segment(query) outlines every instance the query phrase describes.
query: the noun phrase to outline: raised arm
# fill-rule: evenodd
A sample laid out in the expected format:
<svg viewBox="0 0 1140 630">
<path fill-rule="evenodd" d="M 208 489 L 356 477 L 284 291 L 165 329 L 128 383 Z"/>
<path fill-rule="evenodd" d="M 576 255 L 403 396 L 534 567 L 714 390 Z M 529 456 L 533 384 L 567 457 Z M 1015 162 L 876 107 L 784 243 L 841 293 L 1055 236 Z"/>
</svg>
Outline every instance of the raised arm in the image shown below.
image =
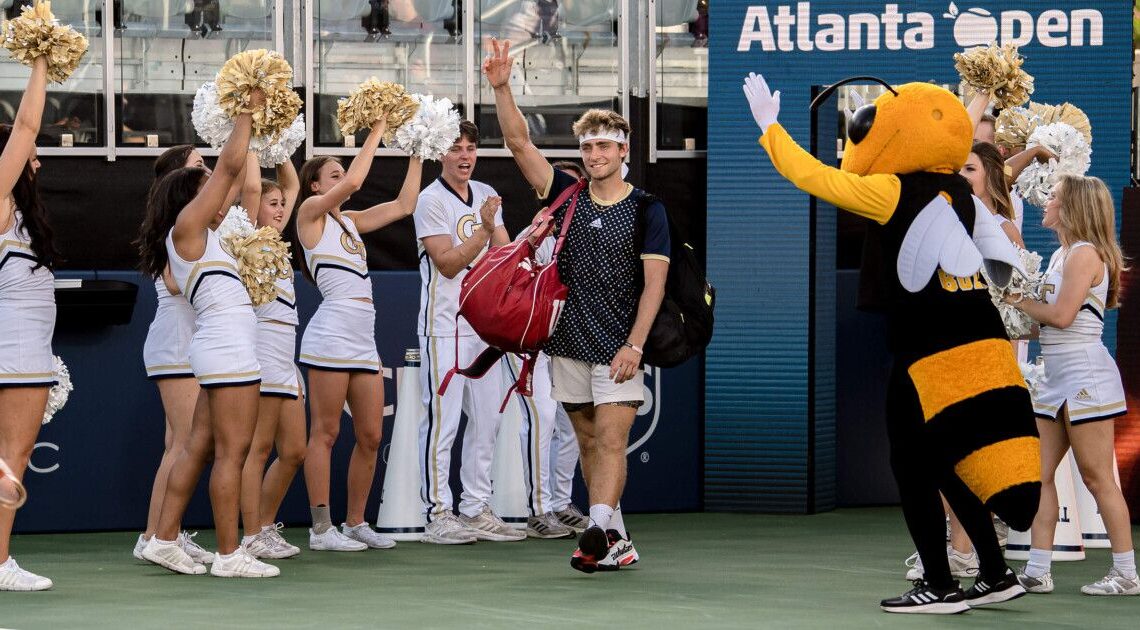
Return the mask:
<svg viewBox="0 0 1140 630">
<path fill-rule="evenodd" d="M 763 77 L 752 73 L 745 81 L 744 90 L 754 118 L 762 131 L 760 143 L 768 153 L 777 171 L 797 187 L 838 207 L 884 224 L 889 221 L 897 205 L 901 191 L 901 183 L 897 176 L 890 174 L 878 174 L 862 176 L 825 165 L 797 144 L 776 120 L 779 109 L 779 92 L 771 93 Z"/>
<path fill-rule="evenodd" d="M 243 173 L 236 181 L 240 186 L 240 202 L 249 217 L 251 223 L 256 225 L 260 204 L 262 191 L 260 166 L 255 152 L 247 152 Z"/>
<path fill-rule="evenodd" d="M 244 113 L 235 118 L 234 130 L 223 146 L 214 170 L 196 196 L 178 215 L 173 231 L 173 240 L 179 256 L 188 261 L 199 260 L 205 249 L 206 231 L 220 210 L 232 200 L 227 198 L 231 186 L 243 171 L 250 139 L 252 119 L 250 113 Z M 264 104 L 265 95 L 259 90 L 254 93 L 253 103 L 255 107 Z"/>
<path fill-rule="evenodd" d="M 970 119 L 972 130 L 976 130 L 981 121 L 990 102 L 992 97 L 990 92 L 977 92 L 966 108 Z"/>
<path fill-rule="evenodd" d="M 339 207 L 361 188 L 369 172 L 375 155 L 386 127 L 386 122 L 377 119 L 373 124 L 365 142 L 351 163 L 343 178 L 327 193 L 308 197 L 298 210 L 298 226 L 310 225 L 316 222 L 318 218 Z"/>
<path fill-rule="evenodd" d="M 398 197 L 394 200 L 376 205 L 361 211 L 344 212 L 343 214 L 350 216 L 361 233 L 371 232 L 386 226 L 398 220 L 412 215 L 415 211 L 422 178 L 422 160 L 416 157 L 411 157 L 403 184 Z"/>
<path fill-rule="evenodd" d="M 1011 187 L 1026 167 L 1035 160 L 1044 162 L 1057 157 L 1046 148 L 1042 146 L 1035 146 L 1024 150 L 1006 159 L 1005 164 L 1009 182 Z"/>
<path fill-rule="evenodd" d="M 40 130 L 42 117 L 46 99 L 47 73 L 47 57 L 42 55 L 34 60 L 31 73 L 17 112 L 9 139 L 0 157 L 0 198 L 5 198 L 12 192 L 30 157 Z"/>
<path fill-rule="evenodd" d="M 539 193 L 540 197 L 544 196 L 553 179 L 553 168 L 531 140 L 526 122 L 513 97 L 509 81 L 514 59 L 509 56 L 510 43 L 508 39 L 501 42 L 491 37 L 490 42 L 493 53 L 483 60 L 482 71 L 495 94 L 497 119 L 504 135 L 504 141 L 529 184 Z"/>
<path fill-rule="evenodd" d="M 283 192 L 284 198 L 284 207 L 291 210 L 294 206 L 300 190 L 300 183 L 298 175 L 291 159 L 284 162 L 276 167 L 277 181 Z"/>
</svg>

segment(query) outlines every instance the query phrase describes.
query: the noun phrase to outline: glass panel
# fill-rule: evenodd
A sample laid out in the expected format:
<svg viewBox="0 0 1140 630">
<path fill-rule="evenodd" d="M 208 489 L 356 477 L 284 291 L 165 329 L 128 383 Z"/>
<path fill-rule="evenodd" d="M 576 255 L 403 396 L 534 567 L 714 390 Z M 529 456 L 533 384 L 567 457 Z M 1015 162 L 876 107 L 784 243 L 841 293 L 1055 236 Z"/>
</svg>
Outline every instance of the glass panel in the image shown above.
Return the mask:
<svg viewBox="0 0 1140 630">
<path fill-rule="evenodd" d="M 122 24 L 116 43 L 119 85 L 118 111 L 119 133 L 117 141 L 121 146 L 172 146 L 178 144 L 202 144 L 193 128 L 190 116 L 195 92 L 204 82 L 213 80 L 217 72 L 230 56 L 246 49 L 259 48 L 273 49 L 273 0 L 126 0 L 122 0 Z"/>
<path fill-rule="evenodd" d="M 472 0 L 477 3 L 476 28 L 478 39 L 475 62 L 477 68 L 488 51 L 483 48 L 484 38 L 492 36 L 511 41 L 516 64 L 511 80 L 515 99 L 529 124 L 531 136 L 536 146 L 548 148 L 577 148 L 578 143 L 571 131 L 571 125 L 587 108 L 596 107 L 620 111 L 619 0 Z M 483 145 L 502 146 L 503 140 L 496 118 L 493 93 L 480 75 L 475 78 L 479 81 L 477 112 Z"/>
<path fill-rule="evenodd" d="M 657 146 L 659 150 L 705 150 L 707 146 L 708 44 L 708 0 L 657 0 L 656 58 L 657 104 Z"/>
<path fill-rule="evenodd" d="M 91 0 L 56 0 L 51 7 L 60 23 L 70 25 L 88 38 L 89 48 L 76 71 L 62 84 L 49 84 L 38 143 L 39 147 L 85 146 L 92 147 L 105 146 L 105 121 L 103 87 L 102 3 Z M 12 123 L 29 76 L 29 69 L 21 64 L 9 62 L 0 64 L 0 122 Z M 24 2 L 3 2 L 5 18 L 17 17 Z"/>
<path fill-rule="evenodd" d="M 411 92 L 449 98 L 463 112 L 464 73 L 462 47 L 459 32 L 462 22 L 455 0 L 318 0 L 313 8 L 314 20 L 316 89 L 314 97 L 315 147 L 344 146 L 346 142 L 336 123 L 337 100 L 346 95 L 357 85 L 371 77 L 402 84 Z M 348 143 L 359 147 L 368 133 L 363 129 Z"/>
</svg>

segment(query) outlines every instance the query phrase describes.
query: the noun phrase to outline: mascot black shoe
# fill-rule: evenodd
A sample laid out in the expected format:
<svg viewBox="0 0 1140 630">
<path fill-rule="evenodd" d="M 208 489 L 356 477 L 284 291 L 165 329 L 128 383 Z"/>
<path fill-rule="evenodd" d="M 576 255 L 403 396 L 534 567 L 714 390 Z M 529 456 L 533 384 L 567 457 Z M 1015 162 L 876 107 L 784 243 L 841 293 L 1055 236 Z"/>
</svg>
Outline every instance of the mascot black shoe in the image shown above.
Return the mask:
<svg viewBox="0 0 1140 630">
<path fill-rule="evenodd" d="M 752 113 L 762 132 L 760 141 L 778 172 L 797 187 L 840 208 L 871 219 L 876 224 L 868 235 L 861 278 L 861 293 L 887 314 L 893 365 L 888 389 L 886 414 L 892 465 L 906 522 L 924 566 L 924 583 L 902 596 L 880 602 L 887 612 L 943 613 L 964 611 L 946 561 L 944 515 L 938 492 L 942 492 L 974 544 L 980 563 L 979 583 L 963 598 L 979 605 L 1003 602 L 1025 593 L 1020 585 L 1007 583 L 1008 572 L 990 518 L 991 510 L 1014 529 L 1028 530 L 1038 507 L 1040 492 L 1039 443 L 1030 398 L 1004 328 L 981 273 L 984 264 L 990 280 L 1006 285 L 1014 269 L 1022 271 L 1017 253 L 988 210 L 972 196 L 970 184 L 958 174 L 969 153 L 973 130 L 965 107 L 953 93 L 932 84 L 910 83 L 896 88 L 870 76 L 888 90 L 852 115 L 840 170 L 824 165 L 799 146 L 777 121 L 780 92 L 771 93 L 763 78 L 751 73 L 743 85 Z M 820 95 L 823 101 L 842 81 Z"/>
</svg>

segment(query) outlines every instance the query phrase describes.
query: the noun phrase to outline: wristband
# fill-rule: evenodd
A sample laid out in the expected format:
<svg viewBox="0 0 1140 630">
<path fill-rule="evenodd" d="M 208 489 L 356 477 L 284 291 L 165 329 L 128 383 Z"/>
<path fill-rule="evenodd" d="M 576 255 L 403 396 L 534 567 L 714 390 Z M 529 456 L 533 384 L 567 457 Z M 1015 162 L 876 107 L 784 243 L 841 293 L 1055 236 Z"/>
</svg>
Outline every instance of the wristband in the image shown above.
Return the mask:
<svg viewBox="0 0 1140 630">
<path fill-rule="evenodd" d="M 632 349 L 640 355 L 644 354 L 643 349 L 627 341 L 623 343 L 623 347 L 628 347 Z"/>
</svg>

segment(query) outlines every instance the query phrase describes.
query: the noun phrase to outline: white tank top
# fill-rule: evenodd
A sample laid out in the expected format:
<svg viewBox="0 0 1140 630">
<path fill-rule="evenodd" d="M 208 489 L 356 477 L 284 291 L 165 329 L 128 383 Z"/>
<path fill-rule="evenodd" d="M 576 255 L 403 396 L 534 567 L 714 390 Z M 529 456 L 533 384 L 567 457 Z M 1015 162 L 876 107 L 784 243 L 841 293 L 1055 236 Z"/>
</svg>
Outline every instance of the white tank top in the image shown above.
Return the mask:
<svg viewBox="0 0 1140 630">
<path fill-rule="evenodd" d="M 286 278 L 278 278 L 275 283 L 277 288 L 277 296 L 274 301 L 254 307 L 258 322 L 275 321 L 297 326 L 299 322 L 297 312 L 292 270 L 290 268 L 290 276 Z"/>
<path fill-rule="evenodd" d="M 54 302 L 54 277 L 50 269 L 45 266 L 36 267 L 39 261 L 31 247 L 30 238 L 23 225 L 21 213 L 17 210 L 14 214 L 11 227 L 0 235 L 0 300 L 43 301 Z"/>
<path fill-rule="evenodd" d="M 342 216 L 339 223 L 333 216 L 326 214 L 322 236 L 314 249 L 303 248 L 306 264 L 324 300 L 362 298 L 372 299 L 372 284 L 368 276 L 365 247 L 355 226 L 350 218 Z"/>
<path fill-rule="evenodd" d="M 251 305 L 251 300 L 240 278 L 235 259 L 222 247 L 220 240 L 213 231 L 206 229 L 206 249 L 198 261 L 188 262 L 179 257 L 174 247 L 171 230 L 166 239 L 166 244 L 171 274 L 180 291 L 194 308 L 196 314 L 201 314 L 210 309 L 221 309 L 244 305 Z"/>
<path fill-rule="evenodd" d="M 174 295 L 170 293 L 163 278 L 160 276 L 154 280 L 157 297 L 156 319 L 159 313 L 166 311 L 187 311 L 192 318 L 194 314 L 192 308 L 183 295 Z"/>
<path fill-rule="evenodd" d="M 1042 325 L 1039 338 L 1041 345 L 1049 345 L 1065 343 L 1099 343 L 1102 335 L 1109 280 L 1107 265 L 1102 265 L 1103 270 L 1101 282 L 1090 289 L 1081 305 L 1075 318 L 1070 326 L 1063 329 Z M 1067 249 L 1063 247 L 1055 251 L 1051 257 L 1042 284 L 1043 299 L 1046 303 L 1055 304 L 1060 293 L 1064 266 L 1067 254 L 1078 247 L 1087 246 L 1092 247 L 1091 243 L 1081 241 L 1074 244 Z"/>
</svg>

